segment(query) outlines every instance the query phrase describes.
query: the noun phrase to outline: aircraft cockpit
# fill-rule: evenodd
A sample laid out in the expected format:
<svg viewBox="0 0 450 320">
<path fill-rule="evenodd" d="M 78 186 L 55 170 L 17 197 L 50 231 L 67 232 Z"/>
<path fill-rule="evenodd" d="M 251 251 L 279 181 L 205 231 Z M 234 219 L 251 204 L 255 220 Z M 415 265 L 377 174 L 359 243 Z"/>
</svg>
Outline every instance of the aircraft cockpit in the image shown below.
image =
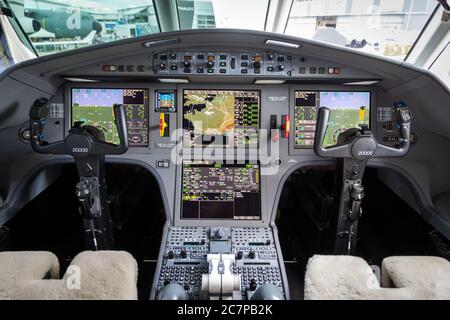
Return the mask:
<svg viewBox="0 0 450 320">
<path fill-rule="evenodd" d="M 186 0 L 86 1 L 0 1 L 0 299 L 71 299 L 185 300 L 187 306 L 201 299 L 246 302 L 266 300 L 357 300 L 450 299 L 450 132 L 446 107 L 450 105 L 448 50 L 450 6 L 447 1 L 370 1 L 300 0 L 258 1 Z"/>
</svg>

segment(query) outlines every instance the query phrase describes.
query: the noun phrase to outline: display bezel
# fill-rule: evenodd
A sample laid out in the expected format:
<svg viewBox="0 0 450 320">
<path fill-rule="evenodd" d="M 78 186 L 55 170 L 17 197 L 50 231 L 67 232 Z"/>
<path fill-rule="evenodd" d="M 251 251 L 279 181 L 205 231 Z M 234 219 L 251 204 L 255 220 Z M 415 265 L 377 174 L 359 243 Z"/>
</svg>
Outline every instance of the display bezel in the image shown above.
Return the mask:
<svg viewBox="0 0 450 320">
<path fill-rule="evenodd" d="M 258 214 L 257 218 L 251 219 L 245 219 L 223 218 L 187 218 L 183 217 L 183 205 L 184 201 L 182 196 L 183 192 L 182 190 L 183 186 L 184 170 L 184 163 L 190 161 L 194 160 L 186 160 L 188 159 L 182 161 L 181 166 L 181 181 L 180 192 L 181 198 L 180 204 L 179 217 L 181 221 L 224 221 L 247 222 L 258 222 L 262 220 L 262 196 L 261 187 L 262 183 L 261 174 L 261 166 L 259 162 L 253 163 L 252 162 L 238 163 L 237 161 L 232 164 L 233 166 L 243 164 L 248 164 L 257 165 L 258 175 L 259 178 L 258 189 L 259 200 L 258 207 L 259 214 Z M 210 159 L 212 160 L 202 160 L 205 161 L 210 161 L 212 165 L 221 161 L 217 161 Z M 222 161 L 223 167 L 225 167 L 230 164 L 225 161 Z"/>
<path fill-rule="evenodd" d="M 180 126 L 184 133 L 185 130 L 184 125 L 184 101 L 185 91 L 194 91 L 198 90 L 207 91 L 230 91 L 234 92 L 238 91 L 247 92 L 257 92 L 259 97 L 258 120 L 258 126 L 257 128 L 258 134 L 261 127 L 261 120 L 262 98 L 262 94 L 261 89 L 252 89 L 244 88 L 246 89 L 226 88 L 221 89 L 204 87 L 205 88 L 192 88 L 184 87 L 181 91 L 182 93 L 179 98 L 181 102 L 179 109 L 181 116 L 181 121 Z M 182 140 L 183 148 L 191 149 L 200 148 L 219 148 L 232 149 L 247 148 L 247 146 L 242 147 L 240 146 L 234 146 L 230 147 L 225 144 L 213 144 L 208 145 L 206 144 L 189 146 L 185 144 L 184 136 Z M 255 147 L 249 147 L 251 148 L 259 148 L 259 138 Z"/>
<path fill-rule="evenodd" d="M 73 125 L 74 121 L 74 117 L 73 112 L 74 112 L 73 99 L 73 91 L 77 89 L 105 90 L 144 90 L 144 105 L 146 109 L 148 118 L 147 125 L 147 143 L 138 145 L 130 145 L 130 148 L 149 148 L 150 144 L 150 126 L 151 116 L 149 108 L 150 102 L 150 95 L 149 97 L 150 92 L 149 88 L 141 87 L 122 87 L 124 86 L 116 87 L 108 87 L 86 86 L 80 86 L 74 85 L 69 87 L 70 99 L 69 103 L 70 113 L 69 128 Z"/>
</svg>

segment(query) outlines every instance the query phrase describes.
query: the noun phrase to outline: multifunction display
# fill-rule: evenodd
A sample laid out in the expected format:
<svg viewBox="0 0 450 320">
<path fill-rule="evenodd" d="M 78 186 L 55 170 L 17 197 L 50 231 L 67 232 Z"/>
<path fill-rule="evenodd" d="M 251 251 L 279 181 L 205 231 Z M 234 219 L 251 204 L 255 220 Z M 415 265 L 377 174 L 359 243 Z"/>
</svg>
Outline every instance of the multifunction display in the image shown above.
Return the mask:
<svg viewBox="0 0 450 320">
<path fill-rule="evenodd" d="M 110 143 L 119 144 L 119 138 L 114 119 L 113 104 L 124 104 L 126 111 L 128 137 L 130 146 L 148 146 L 149 126 L 148 99 L 148 90 L 142 89 L 110 89 L 88 88 L 72 88 L 72 125 L 77 121 L 83 121 L 85 125 L 92 125 L 105 131 L 105 140 Z"/>
<path fill-rule="evenodd" d="M 318 108 L 321 107 L 328 107 L 331 111 L 327 129 L 323 143 L 325 147 L 336 145 L 339 134 L 351 128 L 357 128 L 361 124 L 369 124 L 370 120 L 370 92 L 322 91 L 295 91 L 294 122 L 295 120 L 294 133 L 294 148 L 313 147 Z"/>
<path fill-rule="evenodd" d="M 223 219 L 246 220 L 255 220 L 260 219 L 261 215 L 260 180 L 260 173 L 259 164 L 228 164 L 216 163 L 212 161 L 183 161 L 182 170 L 182 206 L 181 219 Z"/>
<path fill-rule="evenodd" d="M 260 107 L 260 91 L 234 90 L 185 90 L 183 96 L 183 115 L 184 145 L 186 147 L 205 146 L 209 145 L 216 146 L 235 147 L 258 146 L 258 140 L 259 119 Z"/>
</svg>

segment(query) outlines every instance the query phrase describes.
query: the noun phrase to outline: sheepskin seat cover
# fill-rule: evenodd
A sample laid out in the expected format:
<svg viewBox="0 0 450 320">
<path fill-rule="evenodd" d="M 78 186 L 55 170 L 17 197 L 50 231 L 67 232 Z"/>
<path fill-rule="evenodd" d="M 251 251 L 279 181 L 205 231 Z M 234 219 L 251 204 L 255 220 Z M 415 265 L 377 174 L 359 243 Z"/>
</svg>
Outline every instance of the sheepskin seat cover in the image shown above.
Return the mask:
<svg viewBox="0 0 450 320">
<path fill-rule="evenodd" d="M 68 300 L 77 299 L 137 299 L 137 264 L 135 260 L 129 253 L 122 251 L 86 251 L 77 255 L 73 260 L 62 279 L 58 277 L 59 269 L 58 260 L 52 253 L 44 252 L 8 252 L 0 253 L 0 299 L 36 299 L 40 300 L 55 299 Z"/>
<path fill-rule="evenodd" d="M 57 258 L 53 253 L 41 251 L 21 251 L 19 252 L 0 252 L 0 299 L 9 299 L 11 298 L 10 294 L 13 287 L 20 282 L 31 281 L 38 279 L 59 279 L 59 263 Z"/>
<path fill-rule="evenodd" d="M 329 256 L 315 255 L 308 262 L 305 278 L 305 299 L 312 300 L 349 300 L 366 299 L 370 300 L 379 299 L 385 300 L 394 299 L 450 299 L 450 263 L 445 259 L 434 257 L 392 257 L 384 259 L 382 266 L 382 287 L 366 261 L 361 258 L 352 256 Z"/>
<path fill-rule="evenodd" d="M 415 292 L 415 299 L 450 299 L 450 262 L 444 258 L 429 256 L 393 256 L 384 259 L 382 263 L 382 274 L 381 281 L 383 287 L 407 288 Z"/>
</svg>

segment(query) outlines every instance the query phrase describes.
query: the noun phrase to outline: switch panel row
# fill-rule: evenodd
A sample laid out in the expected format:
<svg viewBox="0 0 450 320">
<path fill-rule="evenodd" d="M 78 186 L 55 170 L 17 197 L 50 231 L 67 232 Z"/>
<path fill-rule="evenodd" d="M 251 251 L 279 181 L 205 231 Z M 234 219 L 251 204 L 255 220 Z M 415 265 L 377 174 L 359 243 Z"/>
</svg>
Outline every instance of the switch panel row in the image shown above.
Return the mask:
<svg viewBox="0 0 450 320">
<path fill-rule="evenodd" d="M 153 57 L 153 70 L 154 74 L 163 75 L 188 75 L 192 74 L 199 75 L 258 75 L 289 76 L 292 70 L 291 56 L 273 53 L 255 52 L 214 52 L 184 51 L 182 52 L 170 52 L 156 53 Z"/>
</svg>

